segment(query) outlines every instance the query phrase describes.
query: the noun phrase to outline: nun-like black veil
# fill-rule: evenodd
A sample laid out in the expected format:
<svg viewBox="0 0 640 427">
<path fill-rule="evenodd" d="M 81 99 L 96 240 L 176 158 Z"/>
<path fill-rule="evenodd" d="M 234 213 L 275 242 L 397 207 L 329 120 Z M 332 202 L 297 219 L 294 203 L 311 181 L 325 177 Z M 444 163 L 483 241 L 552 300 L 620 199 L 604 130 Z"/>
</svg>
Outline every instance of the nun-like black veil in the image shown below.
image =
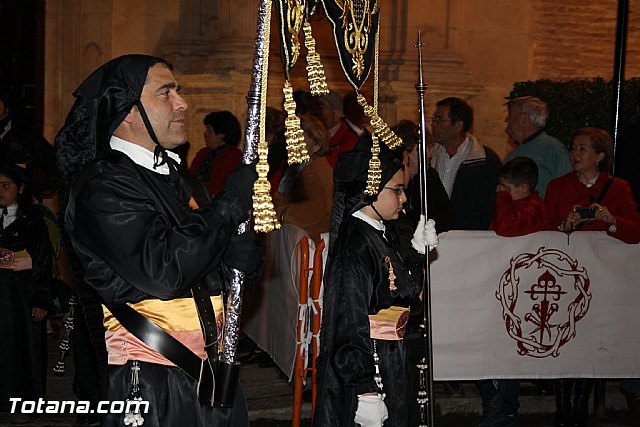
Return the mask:
<svg viewBox="0 0 640 427">
<path fill-rule="evenodd" d="M 69 184 L 85 164 L 108 151 L 110 137 L 134 105 L 138 104 L 150 68 L 157 63 L 169 64 L 161 58 L 146 55 L 134 54 L 121 56 L 108 62 L 96 70 L 80 85 L 74 93 L 76 100 L 67 117 L 64 125 L 56 137 L 55 146 L 58 166 L 63 177 Z"/>
<path fill-rule="evenodd" d="M 376 200 L 377 196 L 369 196 L 364 193 L 366 187 L 369 167 L 369 162 L 371 158 L 372 139 L 371 135 L 364 133 L 352 151 L 341 153 L 334 172 L 334 195 L 331 222 L 330 241 L 329 249 L 331 248 L 338 232 L 339 227 L 344 218 Z M 383 143 L 380 148 L 379 158 L 381 165 L 381 181 L 378 188 L 379 193 L 386 184 L 403 165 L 394 157 Z"/>
</svg>

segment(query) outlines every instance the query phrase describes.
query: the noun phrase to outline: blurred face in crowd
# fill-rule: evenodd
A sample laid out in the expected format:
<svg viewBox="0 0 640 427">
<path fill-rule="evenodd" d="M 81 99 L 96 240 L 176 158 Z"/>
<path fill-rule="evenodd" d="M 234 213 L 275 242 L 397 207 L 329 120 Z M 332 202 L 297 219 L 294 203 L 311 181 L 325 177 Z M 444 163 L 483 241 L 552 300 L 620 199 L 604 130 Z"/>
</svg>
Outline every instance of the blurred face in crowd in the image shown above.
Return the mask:
<svg viewBox="0 0 640 427">
<path fill-rule="evenodd" d="M 418 146 L 414 145 L 411 150 L 407 152 L 408 160 L 407 160 L 410 177 L 411 179 L 419 173 L 419 159 Z"/>
<path fill-rule="evenodd" d="M 399 214 L 403 210 L 403 205 L 407 199 L 404 190 L 404 172 L 400 169 L 385 185 L 378 195 L 376 200 L 372 204 L 380 214 L 384 220 L 390 220 L 397 219 Z M 374 218 L 378 219 L 376 215 Z"/>
<path fill-rule="evenodd" d="M 522 199 L 528 196 L 530 193 L 528 186 L 529 185 L 523 184 L 517 186 L 513 183 L 509 182 L 504 178 L 500 178 L 497 187 L 497 191 L 505 191 L 509 192 L 511 196 L 514 201 Z"/>
<path fill-rule="evenodd" d="M 214 149 L 224 144 L 224 134 L 220 133 L 216 133 L 212 126 L 208 125 L 205 125 L 204 137 L 205 141 L 205 145 L 209 148 Z"/>
<path fill-rule="evenodd" d="M 446 105 L 437 106 L 437 107 L 432 117 L 432 131 L 435 142 L 439 143 L 445 147 L 458 146 L 462 130 L 463 125 L 461 121 L 453 122 L 448 115 L 450 107 Z"/>
<path fill-rule="evenodd" d="M 156 64 L 149 69 L 146 82 L 142 90 L 141 101 L 160 144 L 167 149 L 173 149 L 183 144 L 186 140 L 184 113 L 188 107 L 187 103 L 178 93 L 179 85 L 169 68 L 163 64 Z M 151 139 L 138 110 L 135 106 L 125 120 L 129 124 L 128 135 L 124 135 L 126 139 L 153 151 L 155 147 L 155 143 Z"/>
<path fill-rule="evenodd" d="M 310 114 L 320 120 L 325 127 L 330 130 L 340 123 L 340 113 L 333 109 L 327 100 L 321 97 L 313 97 L 309 102 L 308 106 Z"/>
<path fill-rule="evenodd" d="M 573 170 L 587 178 L 591 179 L 599 173 L 598 163 L 604 159 L 605 155 L 604 153 L 596 153 L 592 145 L 590 138 L 586 135 L 579 135 L 573 139 L 571 147 L 571 161 L 573 166 Z"/>
<path fill-rule="evenodd" d="M 520 143 L 525 139 L 525 135 L 523 133 L 524 121 L 527 120 L 526 114 L 522 112 L 520 106 L 514 106 L 510 108 L 505 121 L 507 124 L 507 132 L 514 142 Z"/>
<path fill-rule="evenodd" d="M 411 173 L 410 155 L 408 151 L 403 151 L 402 156 L 403 154 L 403 158 L 402 162 L 404 167 L 403 172 L 404 179 L 403 180 L 403 184 L 404 188 L 407 188 L 412 176 Z"/>
<path fill-rule="evenodd" d="M 5 207 L 9 206 L 15 202 L 18 196 L 22 189 L 10 178 L 4 174 L 0 174 L 0 207 Z"/>
</svg>

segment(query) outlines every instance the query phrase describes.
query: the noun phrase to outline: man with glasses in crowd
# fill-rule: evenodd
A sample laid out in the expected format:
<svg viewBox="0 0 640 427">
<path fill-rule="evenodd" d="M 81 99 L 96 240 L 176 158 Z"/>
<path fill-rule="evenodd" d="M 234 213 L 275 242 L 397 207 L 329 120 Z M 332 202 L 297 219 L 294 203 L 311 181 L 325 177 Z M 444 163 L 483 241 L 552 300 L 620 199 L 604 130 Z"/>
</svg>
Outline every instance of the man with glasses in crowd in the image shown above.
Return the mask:
<svg viewBox="0 0 640 427">
<path fill-rule="evenodd" d="M 453 205 L 454 215 L 453 230 L 487 230 L 492 217 L 497 181 L 497 172 L 502 163 L 494 151 L 482 145 L 469 131 L 473 121 L 473 111 L 470 105 L 460 98 L 450 97 L 437 102 L 435 113 L 431 119 L 433 135 L 435 142 L 432 154 L 431 164 L 437 171 Z"/>
</svg>

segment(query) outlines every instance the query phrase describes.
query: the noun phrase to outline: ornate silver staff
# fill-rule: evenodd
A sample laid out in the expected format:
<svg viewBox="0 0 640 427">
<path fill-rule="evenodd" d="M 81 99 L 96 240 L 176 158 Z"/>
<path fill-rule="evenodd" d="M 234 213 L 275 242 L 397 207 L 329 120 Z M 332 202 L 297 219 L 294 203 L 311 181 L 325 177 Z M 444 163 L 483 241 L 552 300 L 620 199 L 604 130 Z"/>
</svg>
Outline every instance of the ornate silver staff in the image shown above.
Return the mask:
<svg viewBox="0 0 640 427">
<path fill-rule="evenodd" d="M 259 9 L 256 44 L 251 85 L 247 96 L 248 110 L 243 159 L 243 164 L 252 164 L 259 155 L 260 159 L 256 168 L 259 176 L 254 186 L 254 207 L 256 231 L 269 231 L 277 226 L 269 193 L 269 186 L 266 176 L 268 169 L 266 160 L 267 150 L 264 134 L 265 124 L 267 79 L 270 25 L 272 4 L 271 0 L 261 0 Z M 242 303 L 242 291 L 246 273 L 233 268 L 226 310 L 226 320 L 223 333 L 223 348 L 217 372 L 216 402 L 222 406 L 231 406 L 234 400 L 239 368 L 236 358 Z M 251 221 L 251 213 L 248 220 L 238 226 L 237 233 L 239 235 L 247 231 Z"/>
<path fill-rule="evenodd" d="M 421 411 L 421 422 L 420 427 L 434 427 L 433 363 L 431 317 L 431 292 L 430 271 L 429 252 L 428 249 L 424 269 L 423 294 L 423 313 L 424 335 L 426 350 L 426 355 L 418 365 L 420 371 L 418 401 Z M 422 57 L 422 49 L 421 34 L 418 30 L 418 40 L 415 46 L 418 50 L 418 82 L 415 86 L 419 98 L 418 107 L 420 118 L 420 143 L 418 147 L 420 166 L 420 200 L 421 214 L 428 216 L 427 195 L 427 171 L 426 116 L 424 105 L 424 95 L 428 86 L 423 80 Z"/>
</svg>

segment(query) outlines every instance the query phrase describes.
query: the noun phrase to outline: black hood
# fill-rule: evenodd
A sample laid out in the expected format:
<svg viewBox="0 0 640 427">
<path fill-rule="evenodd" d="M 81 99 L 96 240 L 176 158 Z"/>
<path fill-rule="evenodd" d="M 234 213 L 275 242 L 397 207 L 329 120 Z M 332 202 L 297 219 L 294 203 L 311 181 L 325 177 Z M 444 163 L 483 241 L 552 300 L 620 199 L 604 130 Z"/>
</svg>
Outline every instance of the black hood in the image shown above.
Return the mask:
<svg viewBox="0 0 640 427">
<path fill-rule="evenodd" d="M 84 165 L 108 151 L 110 137 L 135 104 L 139 103 L 149 68 L 158 63 L 169 65 L 161 58 L 145 55 L 135 54 L 121 56 L 106 63 L 91 74 L 74 92 L 76 100 L 67 117 L 64 125 L 56 137 L 55 144 L 58 166 L 62 175 L 67 182 L 71 181 Z"/>
</svg>

